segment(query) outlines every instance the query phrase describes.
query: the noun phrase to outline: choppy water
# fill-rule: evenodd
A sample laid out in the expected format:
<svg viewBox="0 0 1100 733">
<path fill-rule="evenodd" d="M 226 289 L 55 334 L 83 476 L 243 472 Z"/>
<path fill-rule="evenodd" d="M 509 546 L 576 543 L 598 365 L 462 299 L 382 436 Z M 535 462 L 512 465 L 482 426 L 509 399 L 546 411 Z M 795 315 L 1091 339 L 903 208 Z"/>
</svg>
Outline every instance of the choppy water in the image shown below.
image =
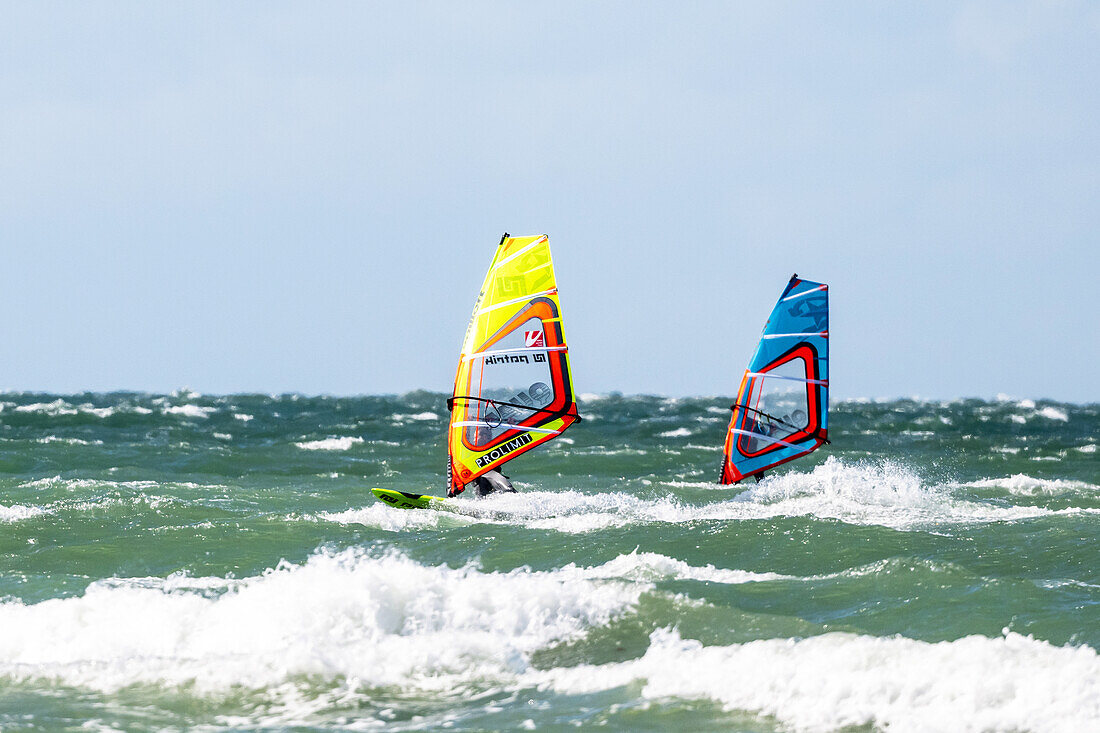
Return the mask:
<svg viewBox="0 0 1100 733">
<path fill-rule="evenodd" d="M 831 414 L 832 445 L 758 483 L 723 489 L 714 485 L 729 400 L 591 396 L 580 404 L 586 420 L 552 445 L 509 464 L 520 495 L 456 502 L 452 511 L 402 512 L 380 504 L 367 491 L 372 486 L 440 492 L 444 461 L 444 395 L 417 393 L 396 397 L 204 396 L 0 394 L 0 728 L 336 727 L 396 730 L 556 729 L 600 725 L 619 730 L 1095 730 L 1100 724 L 1100 455 L 1100 407 L 1029 401 L 843 402 Z"/>
</svg>

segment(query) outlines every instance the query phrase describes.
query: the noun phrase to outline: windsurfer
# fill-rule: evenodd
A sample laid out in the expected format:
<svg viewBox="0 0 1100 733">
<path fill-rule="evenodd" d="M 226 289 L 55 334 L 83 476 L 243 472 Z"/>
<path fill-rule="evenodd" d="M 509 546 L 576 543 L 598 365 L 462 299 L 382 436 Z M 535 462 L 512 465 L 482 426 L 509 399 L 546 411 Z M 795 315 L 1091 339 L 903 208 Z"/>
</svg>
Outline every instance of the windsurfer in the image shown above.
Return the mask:
<svg viewBox="0 0 1100 733">
<path fill-rule="evenodd" d="M 473 481 L 479 498 L 492 493 L 518 493 L 511 483 L 509 479 L 500 472 L 496 470 L 490 470 Z"/>
<path fill-rule="evenodd" d="M 479 499 L 493 493 L 518 493 L 511 483 L 509 479 L 500 472 L 494 469 L 486 472 L 471 482 Z M 453 488 L 448 491 L 448 497 L 457 496 L 466 486 L 460 486 L 457 491 Z"/>
</svg>

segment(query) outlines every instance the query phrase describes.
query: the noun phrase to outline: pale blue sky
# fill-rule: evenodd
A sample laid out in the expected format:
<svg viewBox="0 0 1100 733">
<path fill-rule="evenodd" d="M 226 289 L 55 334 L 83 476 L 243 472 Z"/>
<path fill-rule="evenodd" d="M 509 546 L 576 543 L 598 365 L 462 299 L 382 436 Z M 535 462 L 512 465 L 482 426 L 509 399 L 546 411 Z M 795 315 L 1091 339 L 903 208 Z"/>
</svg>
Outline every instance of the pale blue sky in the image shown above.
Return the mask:
<svg viewBox="0 0 1100 733">
<path fill-rule="evenodd" d="M 1100 5 L 1086 2 L 815 3 L 82 3 L 0 4 L 0 251 L 2 257 L 0 389 L 69 391 L 117 389 L 334 393 L 449 391 L 464 327 L 499 234 L 550 234 L 578 392 L 732 394 L 770 308 L 791 272 L 831 284 L 833 396 L 1016 396 L 1096 401 L 1100 216 Z"/>
</svg>

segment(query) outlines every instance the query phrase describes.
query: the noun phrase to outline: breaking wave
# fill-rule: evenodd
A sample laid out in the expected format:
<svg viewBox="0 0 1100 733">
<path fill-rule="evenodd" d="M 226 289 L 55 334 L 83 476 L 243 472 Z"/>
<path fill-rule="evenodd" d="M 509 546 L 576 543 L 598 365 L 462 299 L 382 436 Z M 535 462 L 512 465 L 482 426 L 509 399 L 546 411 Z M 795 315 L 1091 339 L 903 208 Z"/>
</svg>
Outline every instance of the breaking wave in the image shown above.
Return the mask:
<svg viewBox="0 0 1100 733">
<path fill-rule="evenodd" d="M 1069 507 L 1055 510 L 1036 506 L 1000 506 L 958 497 L 953 493 L 960 485 L 925 483 L 913 470 L 890 462 L 849 464 L 831 457 L 809 472 L 794 472 L 773 476 L 743 491 L 699 482 L 671 482 L 675 486 L 713 487 L 715 497 L 730 497 L 706 503 L 693 503 L 669 496 L 653 497 L 624 492 L 588 493 L 576 490 L 525 492 L 493 496 L 485 500 L 461 498 L 447 505 L 447 510 L 483 521 L 515 524 L 570 533 L 582 533 L 636 524 L 765 519 L 776 517 L 803 516 L 832 519 L 859 525 L 876 525 L 902 530 L 927 529 L 942 525 L 978 524 L 1077 514 L 1100 514 L 1100 509 Z M 388 507 L 379 505 L 321 517 L 343 523 L 358 523 L 386 528 Z M 1052 487 L 1075 489 L 1092 486 L 1083 482 L 1043 481 L 1024 478 L 1008 480 L 1009 485 Z"/>
<path fill-rule="evenodd" d="M 17 601 L 0 602 L 0 675 L 13 680 L 43 679 L 107 693 L 141 683 L 212 695 L 239 688 L 275 690 L 293 710 L 281 719 L 309 723 L 309 695 L 324 694 L 316 680 L 337 684 L 344 701 L 367 700 L 373 689 L 389 687 L 450 696 L 478 691 L 539 689 L 565 695 L 599 693 L 652 700 L 709 699 L 728 709 L 772 716 L 786 726 L 809 731 L 868 725 L 896 730 L 1084 730 L 1100 719 L 1100 661 L 1091 647 L 1061 647 L 1006 631 L 1002 637 L 972 636 L 938 643 L 840 633 L 710 646 L 665 627 L 653 631 L 643 654 L 623 662 L 542 667 L 534 652 L 581 638 L 635 611 L 657 581 L 670 578 L 734 584 L 785 578 L 779 575 L 691 565 L 659 554 L 634 552 L 593 567 L 570 565 L 546 571 L 487 572 L 472 564 L 457 568 L 422 564 L 400 553 L 319 552 L 300 565 L 284 562 L 260 575 L 239 579 L 214 577 L 112 578 L 91 583 L 83 595 L 27 605 Z"/>
<path fill-rule="evenodd" d="M 640 683 L 642 696 L 650 700 L 707 698 L 729 709 L 767 714 L 798 730 L 819 731 L 869 725 L 894 731 L 985 731 L 994 730 L 1071 731 L 1088 729 L 1100 722 L 1100 659 L 1091 647 L 1061 647 L 1010 632 L 999 638 L 973 636 L 933 644 L 901 637 L 882 638 L 833 632 L 805 639 L 770 639 L 726 646 L 706 646 L 695 640 L 682 638 L 675 630 L 660 629 L 652 633 L 650 646 L 641 658 L 616 664 L 586 665 L 532 672 L 527 677 L 539 686 L 568 694 L 594 693 Z"/>
<path fill-rule="evenodd" d="M 353 446 L 363 443 L 365 439 L 358 437 L 333 437 L 329 438 L 309 441 L 297 442 L 294 444 L 299 448 L 304 450 L 323 451 L 344 451 L 348 450 Z"/>
<path fill-rule="evenodd" d="M 362 551 L 347 550 L 337 553 L 320 552 L 301 565 L 282 563 L 261 575 L 238 580 L 188 577 L 111 579 L 93 582 L 82 596 L 30 604 L 0 602 L 0 674 L 15 679 L 45 678 L 102 691 L 113 691 L 134 684 L 194 685 L 197 690 L 224 690 L 233 686 L 267 687 L 301 675 L 352 678 L 377 686 L 413 684 L 437 690 L 467 681 L 523 672 L 530 652 L 557 641 L 573 638 L 630 610 L 650 585 L 607 578 L 614 573 L 573 567 L 544 572 L 521 568 L 508 572 L 483 572 L 473 565 L 457 568 L 422 565 L 397 552 L 374 557 Z"/>
</svg>

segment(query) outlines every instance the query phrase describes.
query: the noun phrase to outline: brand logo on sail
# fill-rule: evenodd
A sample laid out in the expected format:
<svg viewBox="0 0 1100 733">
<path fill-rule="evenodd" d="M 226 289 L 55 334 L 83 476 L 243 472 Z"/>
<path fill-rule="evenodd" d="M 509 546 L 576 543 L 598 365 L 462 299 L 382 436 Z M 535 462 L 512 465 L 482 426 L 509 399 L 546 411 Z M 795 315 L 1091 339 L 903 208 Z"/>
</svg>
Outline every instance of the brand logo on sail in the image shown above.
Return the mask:
<svg viewBox="0 0 1100 733">
<path fill-rule="evenodd" d="M 524 331 L 526 348 L 544 348 L 545 344 L 544 335 L 542 331 Z"/>
<path fill-rule="evenodd" d="M 475 462 L 478 467 L 482 468 L 525 445 L 531 443 L 533 439 L 529 433 L 525 433 L 502 445 L 488 453 L 476 459 Z"/>
<path fill-rule="evenodd" d="M 527 354 L 511 355 L 506 354 L 504 355 L 499 355 L 486 357 L 483 362 L 487 365 L 491 365 L 513 363 L 525 363 L 530 364 Z M 540 354 L 534 354 L 536 361 L 541 361 Z"/>
</svg>

